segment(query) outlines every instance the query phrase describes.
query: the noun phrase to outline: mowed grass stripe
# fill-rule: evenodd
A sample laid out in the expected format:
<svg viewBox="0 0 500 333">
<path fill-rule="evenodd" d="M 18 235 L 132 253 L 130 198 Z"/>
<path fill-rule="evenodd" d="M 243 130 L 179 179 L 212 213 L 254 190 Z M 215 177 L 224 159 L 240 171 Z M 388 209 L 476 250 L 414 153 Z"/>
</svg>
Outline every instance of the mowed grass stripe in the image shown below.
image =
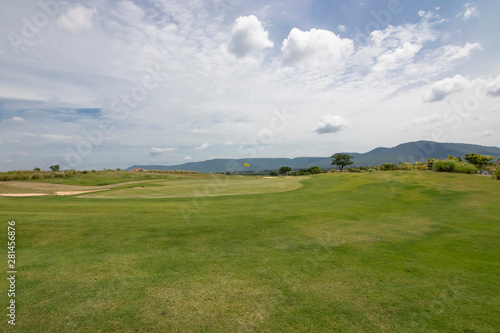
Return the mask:
<svg viewBox="0 0 500 333">
<path fill-rule="evenodd" d="M 196 198 L 106 200 L 59 197 L 29 198 L 1 198 L 1 218 L 18 220 L 19 264 L 19 319 L 16 332 L 57 331 L 98 331 L 247 332 L 395 332 L 495 332 L 499 325 L 498 316 L 500 288 L 499 247 L 499 186 L 492 178 L 419 172 L 390 172 L 386 173 L 318 175 L 303 181 L 303 187 L 290 192 Z M 6 290 L 6 281 L 0 287 Z"/>
<path fill-rule="evenodd" d="M 279 177 L 274 178 L 248 177 L 227 177 L 215 176 L 210 178 L 193 180 L 177 180 L 159 181 L 131 186 L 119 187 L 108 191 L 81 195 L 85 198 L 113 199 L 134 198 L 161 198 L 194 197 L 251 194 L 268 193 L 289 191 L 302 187 L 301 182 L 309 177 Z"/>
</svg>

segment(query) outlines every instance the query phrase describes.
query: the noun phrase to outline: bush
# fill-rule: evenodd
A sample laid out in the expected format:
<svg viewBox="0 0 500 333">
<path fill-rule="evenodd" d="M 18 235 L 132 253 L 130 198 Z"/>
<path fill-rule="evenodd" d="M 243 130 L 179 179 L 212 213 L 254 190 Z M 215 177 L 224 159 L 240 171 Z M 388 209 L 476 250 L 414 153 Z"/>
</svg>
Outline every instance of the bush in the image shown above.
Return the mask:
<svg viewBox="0 0 500 333">
<path fill-rule="evenodd" d="M 393 170 L 397 170 L 398 168 L 395 164 L 389 163 L 385 163 L 380 166 L 380 170 L 385 171 Z"/>
<path fill-rule="evenodd" d="M 474 174 L 477 172 L 477 168 L 474 165 L 461 162 L 463 163 L 459 163 L 457 172 L 461 173 L 470 174 Z"/>
<path fill-rule="evenodd" d="M 438 160 L 434 161 L 433 165 L 433 169 L 438 172 L 456 172 L 457 168 L 457 163 L 455 160 L 447 159 L 445 160 Z"/>
<path fill-rule="evenodd" d="M 496 180 L 500 180 L 500 166 L 498 167 L 497 167 L 495 171 L 492 173 L 492 177 L 498 179 Z"/>
<path fill-rule="evenodd" d="M 473 174 L 477 172 L 477 168 L 473 165 L 468 163 L 458 161 L 457 159 L 448 159 L 444 160 L 435 160 L 433 164 L 433 169 L 438 172 L 453 172 L 458 173 Z"/>
</svg>

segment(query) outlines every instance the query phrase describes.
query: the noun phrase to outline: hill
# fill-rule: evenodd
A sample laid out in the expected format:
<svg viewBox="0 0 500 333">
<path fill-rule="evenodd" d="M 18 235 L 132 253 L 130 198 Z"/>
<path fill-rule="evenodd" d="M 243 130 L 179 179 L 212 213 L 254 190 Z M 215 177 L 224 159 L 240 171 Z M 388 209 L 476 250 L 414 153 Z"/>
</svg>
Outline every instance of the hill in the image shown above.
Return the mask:
<svg viewBox="0 0 500 333">
<path fill-rule="evenodd" d="M 500 159 L 500 148 L 471 144 L 441 143 L 430 141 L 419 141 L 402 144 L 391 148 L 378 147 L 366 153 L 348 153 L 353 156 L 354 166 L 377 166 L 383 163 L 391 163 L 408 162 L 413 163 L 417 161 L 425 161 L 430 158 L 446 158 L 448 154 L 455 156 L 463 156 L 469 153 L 475 153 L 483 155 L 489 155 Z M 278 170 L 281 166 L 288 166 L 295 170 L 314 166 L 318 166 L 322 168 L 332 168 L 331 163 L 331 157 L 298 157 L 292 159 L 288 158 L 218 159 L 167 166 L 161 165 L 134 165 L 125 170 L 129 170 L 138 168 L 152 170 L 181 170 L 203 172 L 222 172 Z M 251 166 L 243 168 L 243 163 L 247 163 Z"/>
</svg>

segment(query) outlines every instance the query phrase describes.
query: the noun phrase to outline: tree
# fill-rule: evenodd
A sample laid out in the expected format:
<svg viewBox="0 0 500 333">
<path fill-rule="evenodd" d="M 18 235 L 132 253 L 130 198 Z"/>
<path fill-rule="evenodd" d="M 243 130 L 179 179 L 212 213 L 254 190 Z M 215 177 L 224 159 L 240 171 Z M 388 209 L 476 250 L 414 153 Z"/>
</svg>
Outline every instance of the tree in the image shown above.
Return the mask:
<svg viewBox="0 0 500 333">
<path fill-rule="evenodd" d="M 337 165 L 339 168 L 341 172 L 343 172 L 343 168 L 354 163 L 354 162 L 350 160 L 354 157 L 352 156 L 347 154 L 337 153 L 331 156 L 334 159 L 331 164 L 333 165 Z"/>
<path fill-rule="evenodd" d="M 53 171 L 59 171 L 60 167 L 59 164 L 54 165 L 50 166 L 50 169 Z"/>
<path fill-rule="evenodd" d="M 279 169 L 279 174 L 284 175 L 289 174 L 287 173 L 293 170 L 290 167 L 284 166 Z"/>
<path fill-rule="evenodd" d="M 40 168 L 36 167 L 32 170 L 35 171 L 41 171 Z"/>
<path fill-rule="evenodd" d="M 494 158 L 495 157 L 489 156 L 481 155 L 473 153 L 469 154 L 465 154 L 465 160 L 474 165 L 480 170 L 481 170 L 487 165 L 491 165 Z"/>
<path fill-rule="evenodd" d="M 308 173 L 313 174 L 320 174 L 321 172 L 321 168 L 318 166 L 314 166 L 307 169 L 307 171 Z"/>
</svg>

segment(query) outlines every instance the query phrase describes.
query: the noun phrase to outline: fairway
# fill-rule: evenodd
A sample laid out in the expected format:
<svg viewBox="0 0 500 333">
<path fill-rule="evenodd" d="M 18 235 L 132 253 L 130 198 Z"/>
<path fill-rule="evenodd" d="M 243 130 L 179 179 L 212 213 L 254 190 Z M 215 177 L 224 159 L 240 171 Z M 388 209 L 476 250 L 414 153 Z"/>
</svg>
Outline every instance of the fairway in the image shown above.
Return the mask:
<svg viewBox="0 0 500 333">
<path fill-rule="evenodd" d="M 310 177 L 276 177 L 272 178 L 252 177 L 228 177 L 212 176 L 205 179 L 156 181 L 123 186 L 108 191 L 83 195 L 82 198 L 120 199 L 121 198 L 164 198 L 232 195 L 251 194 L 281 192 L 293 190 L 301 187 L 301 181 Z"/>
<path fill-rule="evenodd" d="M 3 323 L 2 331 L 13 332 L 397 332 L 496 332 L 500 326 L 500 225 L 500 183 L 489 177 L 429 172 L 401 172 L 341 173 L 284 178 L 197 176 L 118 185 L 104 191 L 72 196 L 51 196 L 18 198 L 0 197 L 0 216 L 6 230 L 7 221 L 16 220 L 17 275 L 16 290 L 16 330 Z M 2 278 L 0 289 L 6 292 L 9 288 L 8 281 Z M 2 236 L 1 247 L 7 249 L 7 238 Z"/>
</svg>

